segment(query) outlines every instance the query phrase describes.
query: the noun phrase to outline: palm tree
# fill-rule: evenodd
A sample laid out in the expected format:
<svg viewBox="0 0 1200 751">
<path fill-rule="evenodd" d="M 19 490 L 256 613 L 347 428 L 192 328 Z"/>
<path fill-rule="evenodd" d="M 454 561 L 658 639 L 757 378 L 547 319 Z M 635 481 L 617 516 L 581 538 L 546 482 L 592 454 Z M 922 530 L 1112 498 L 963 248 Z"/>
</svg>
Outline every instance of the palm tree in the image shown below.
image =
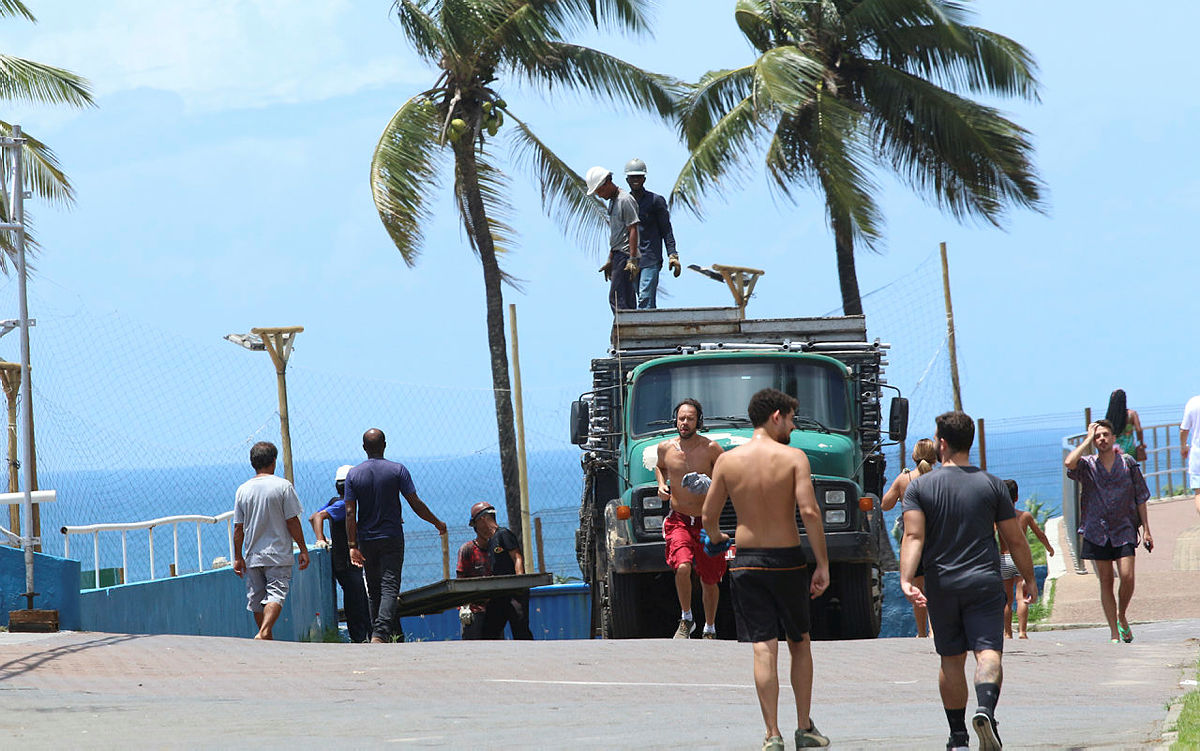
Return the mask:
<svg viewBox="0 0 1200 751">
<path fill-rule="evenodd" d="M 75 107 L 93 106 L 89 84 L 85 79 L 64 69 L 0 53 L 0 98 L 43 104 L 65 104 Z M 60 206 L 70 206 L 74 200 L 74 192 L 53 151 L 39 140 L 24 132 L 26 142 L 23 148 L 23 184 L 36 195 Z M 0 18 L 21 17 L 36 24 L 36 18 L 21 0 L 0 0 Z M 8 273 L 7 260 L 16 252 L 11 233 L 0 233 L 0 272 Z M 6 223 L 11 217 L 7 194 L 0 190 L 0 216 Z M 0 160 L 0 167 L 6 179 L 11 169 L 11 156 L 5 150 Z M 9 136 L 12 131 L 12 124 L 0 120 L 0 136 Z M 26 230 L 27 248 L 37 248 L 37 243 Z"/>
<path fill-rule="evenodd" d="M 698 198 L 726 178 L 736 182 L 747 158 L 765 148 L 765 166 L 773 187 L 794 202 L 796 186 L 818 188 L 834 235 L 844 314 L 862 314 L 854 256 L 856 242 L 874 250 L 882 238 L 882 216 L 877 200 L 876 169 L 885 168 L 957 218 L 976 217 L 998 226 L 1009 203 L 1042 211 L 1042 187 L 1034 169 L 1028 132 L 970 94 L 1038 99 L 1034 62 L 1029 52 L 1013 40 L 967 23 L 969 14 L 960 3 L 949 0 L 737 0 L 735 16 L 739 28 L 759 55 L 752 63 L 736 69 L 709 71 L 690 91 L 681 106 L 680 131 L 691 153 L 673 188 L 672 198 L 699 213 Z"/>
<path fill-rule="evenodd" d="M 517 284 L 499 265 L 500 256 L 512 249 L 514 231 L 502 220 L 511 214 L 507 177 L 498 165 L 496 145 L 507 142 L 510 158 L 528 168 L 540 183 L 544 209 L 567 232 L 582 240 L 597 238 L 604 222 L 602 206 L 586 194 L 585 182 L 517 117 L 499 94 L 498 76 L 502 74 L 537 85 L 599 95 L 669 119 L 680 87 L 673 79 L 653 74 L 604 53 L 565 41 L 570 33 L 591 27 L 604 31 L 647 33 L 649 0 L 399 0 L 394 5 L 403 31 L 420 56 L 440 71 L 433 87 L 412 97 L 395 113 L 378 142 L 371 165 L 371 183 L 376 206 L 384 225 L 407 265 L 415 265 L 423 239 L 423 225 L 430 219 L 431 192 L 442 169 L 453 159 L 453 196 L 471 247 L 483 267 L 487 327 L 501 464 L 509 526 L 520 537 L 521 521 L 515 438 L 504 325 L 502 283 Z M 515 124 L 500 139 L 499 129 L 508 118 Z"/>
</svg>

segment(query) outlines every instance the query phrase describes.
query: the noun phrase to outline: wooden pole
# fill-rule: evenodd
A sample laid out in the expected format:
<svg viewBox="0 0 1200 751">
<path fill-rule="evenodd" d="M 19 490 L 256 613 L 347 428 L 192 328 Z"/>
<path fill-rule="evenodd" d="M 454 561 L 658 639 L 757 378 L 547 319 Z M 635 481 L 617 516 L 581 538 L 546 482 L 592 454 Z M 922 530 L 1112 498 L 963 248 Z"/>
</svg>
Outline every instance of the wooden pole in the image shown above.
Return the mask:
<svg viewBox="0 0 1200 751">
<path fill-rule="evenodd" d="M 511 360 L 513 368 L 514 413 L 517 436 L 517 451 L 523 546 L 525 561 L 532 561 L 532 544 L 526 458 L 521 378 L 516 309 L 515 304 L 509 303 L 512 350 Z"/>
<path fill-rule="evenodd" d="M 539 517 L 534 520 L 537 550 L 537 555 L 538 573 L 545 573 L 544 546 L 543 540 L 542 519 Z"/>
<path fill-rule="evenodd" d="M 985 422 L 983 418 L 978 418 L 977 421 L 979 464 L 980 469 L 987 471 L 986 446 Z"/>
<path fill-rule="evenodd" d="M 1085 433 L 1090 426 L 1092 421 L 1092 411 L 1090 407 L 1086 407 L 1084 411 L 1085 421 Z"/>
<path fill-rule="evenodd" d="M 449 580 L 450 576 L 449 555 L 449 545 L 448 532 L 440 534 L 442 554 L 443 570 L 443 579 Z"/>
<path fill-rule="evenodd" d="M 948 346 L 950 361 L 954 406 L 955 410 L 962 411 L 962 404 L 956 346 L 955 328 L 953 314 L 946 242 L 941 242 L 940 251 L 942 269 L 944 298 L 946 313 L 948 336 Z"/>
<path fill-rule="evenodd" d="M 286 369 L 296 335 L 304 330 L 302 326 L 272 328 L 255 327 L 250 332 L 261 336 L 265 348 L 271 358 L 277 372 L 277 387 L 281 428 L 281 440 L 285 478 L 294 485 L 294 475 L 291 446 L 286 380 Z"/>
<path fill-rule="evenodd" d="M 17 406 L 20 382 L 20 363 L 0 362 L 0 377 L 2 381 L 7 403 L 8 429 L 8 492 L 14 493 L 19 491 L 19 477 L 17 415 Z M 9 529 L 19 535 L 21 526 L 20 519 L 20 506 L 12 503 L 9 507 Z"/>
</svg>

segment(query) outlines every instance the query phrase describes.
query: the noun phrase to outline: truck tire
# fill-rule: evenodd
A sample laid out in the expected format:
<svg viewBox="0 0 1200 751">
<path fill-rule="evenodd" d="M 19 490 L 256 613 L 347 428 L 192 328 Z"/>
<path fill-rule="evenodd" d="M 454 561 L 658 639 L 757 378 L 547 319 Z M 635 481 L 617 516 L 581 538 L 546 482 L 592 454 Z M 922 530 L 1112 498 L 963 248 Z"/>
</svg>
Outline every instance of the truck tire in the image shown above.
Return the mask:
<svg viewBox="0 0 1200 751">
<path fill-rule="evenodd" d="M 607 602 L 604 611 L 603 628 L 603 637 L 619 639 L 638 638 L 642 636 L 638 608 L 638 582 L 635 574 L 618 574 L 609 569 L 606 578 Z"/>
<path fill-rule="evenodd" d="M 840 605 L 838 639 L 855 639 L 876 638 L 880 632 L 882 609 L 882 575 L 878 566 L 870 563 L 839 564 L 832 576 L 833 593 Z"/>
</svg>

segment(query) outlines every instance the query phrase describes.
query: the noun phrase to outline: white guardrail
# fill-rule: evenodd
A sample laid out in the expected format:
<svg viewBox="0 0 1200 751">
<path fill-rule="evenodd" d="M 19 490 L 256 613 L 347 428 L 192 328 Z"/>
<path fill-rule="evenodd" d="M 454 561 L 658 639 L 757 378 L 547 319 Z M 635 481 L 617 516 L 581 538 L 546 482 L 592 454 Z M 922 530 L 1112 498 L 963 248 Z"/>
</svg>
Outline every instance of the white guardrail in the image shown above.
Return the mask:
<svg viewBox="0 0 1200 751">
<path fill-rule="evenodd" d="M 127 532 L 146 529 L 149 536 L 149 554 L 150 580 L 156 579 L 155 564 L 154 527 L 172 525 L 175 570 L 179 571 L 179 524 L 195 523 L 199 571 L 205 571 L 201 534 L 202 524 L 216 524 L 222 521 L 226 522 L 229 553 L 229 561 L 233 560 L 233 545 L 232 522 L 234 512 L 231 510 L 215 516 L 193 515 L 181 515 L 164 517 L 147 521 L 127 523 L 107 523 L 79 526 L 63 526 L 60 531 L 64 536 L 64 557 L 70 558 L 70 535 L 92 535 L 94 564 L 95 588 L 100 588 L 99 537 L 100 532 L 121 531 L 122 572 L 128 571 L 127 560 Z"/>
</svg>

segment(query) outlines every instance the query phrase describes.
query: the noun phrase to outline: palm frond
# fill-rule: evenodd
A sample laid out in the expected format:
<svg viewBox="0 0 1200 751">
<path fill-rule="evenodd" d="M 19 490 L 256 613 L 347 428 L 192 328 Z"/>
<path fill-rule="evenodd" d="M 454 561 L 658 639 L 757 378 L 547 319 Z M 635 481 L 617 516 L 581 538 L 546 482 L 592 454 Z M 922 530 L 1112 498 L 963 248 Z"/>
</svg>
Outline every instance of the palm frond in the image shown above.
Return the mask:
<svg viewBox="0 0 1200 751">
<path fill-rule="evenodd" d="M 28 101 L 47 104 L 65 104 L 77 107 L 92 106 L 93 102 L 89 84 L 84 78 L 66 70 L 17 57 L 0 54 L 0 98 Z"/>
<path fill-rule="evenodd" d="M 936 25 L 924 25 L 895 30 L 881 37 L 880 60 L 948 88 L 992 95 L 1013 96 L 1032 101 L 1039 101 L 1036 61 L 1028 50 L 1012 39 L 975 27 L 948 27 Z"/>
<path fill-rule="evenodd" d="M 971 14 L 963 4 L 944 0 L 860 0 L 847 9 L 843 17 L 849 35 L 858 43 L 877 40 L 879 36 L 895 30 L 918 26 L 935 25 L 949 27 L 959 27 L 966 24 Z"/>
<path fill-rule="evenodd" d="M 23 178 L 26 189 L 58 206 L 70 206 L 74 200 L 74 191 L 53 150 L 28 133 L 23 131 L 21 136 L 27 140 L 23 148 Z M 0 135 L 7 136 L 12 135 L 12 125 L 0 120 Z M 9 174 L 6 168 L 4 174 Z"/>
<path fill-rule="evenodd" d="M 509 111 L 508 116 L 517 124 L 511 136 L 513 160 L 531 172 L 540 185 L 543 211 L 558 225 L 562 232 L 584 248 L 600 248 L 607 228 L 605 214 L 600 202 L 587 194 L 585 181 L 533 133 L 526 123 L 515 117 Z"/>
<path fill-rule="evenodd" d="M 673 117 L 676 99 L 683 90 L 683 84 L 672 77 L 647 71 L 616 57 L 591 48 L 562 42 L 548 43 L 550 54 L 535 61 L 512 61 L 519 72 L 532 81 L 543 83 L 550 89 L 557 86 L 583 93 L 599 94 L 619 104 L 654 114 L 666 119 Z"/>
<path fill-rule="evenodd" d="M 704 137 L 691 147 L 689 156 L 676 179 L 670 195 L 671 205 L 681 204 L 698 217 L 703 215 L 699 202 L 704 193 L 723 181 L 728 183 L 722 187 L 731 187 L 739 183 L 743 176 L 744 164 L 739 158 L 752 150 L 761 136 L 765 125 L 760 119 L 755 103 L 751 97 L 747 97 L 716 123 Z"/>
<path fill-rule="evenodd" d="M 864 135 L 861 125 L 862 115 L 834 96 L 822 95 L 817 99 L 811 130 L 805 135 L 814 171 L 824 195 L 831 225 L 837 217 L 849 219 L 852 238 L 875 250 L 882 238 L 882 214 L 874 197 L 879 190 L 870 172 L 874 156 L 871 140 Z"/>
<path fill-rule="evenodd" d="M 422 95 L 409 100 L 396 112 L 384 130 L 372 156 L 370 180 L 374 202 L 384 225 L 406 264 L 413 266 L 419 253 L 423 240 L 423 227 L 431 220 L 432 215 L 427 202 L 431 186 L 435 185 L 441 152 L 438 140 L 440 118 L 436 106 Z"/>
<path fill-rule="evenodd" d="M 21 0 L 0 0 L 0 16 L 5 18 L 18 16 L 22 17 L 31 22 L 36 22 L 37 20 L 32 13 Z"/>
<path fill-rule="evenodd" d="M 441 29 L 444 46 L 441 53 L 466 67 L 459 73 L 468 74 L 472 69 L 479 70 L 495 64 L 494 60 L 480 58 L 480 40 L 488 39 L 505 20 L 513 0 L 439 0 L 434 6 L 437 11 L 436 25 Z"/>
<path fill-rule="evenodd" d="M 754 94 L 761 109 L 769 107 L 793 113 L 812 104 L 825 75 L 825 67 L 822 61 L 808 54 L 800 47 L 789 45 L 771 49 L 759 57 L 755 64 Z"/>
<path fill-rule="evenodd" d="M 868 104 L 874 137 L 881 153 L 889 159 L 894 170 L 915 189 L 961 220 L 966 216 L 980 217 L 997 226 L 1009 203 L 1036 210 L 1045 210 L 1042 201 L 1043 186 L 1032 164 L 1033 148 L 1028 131 L 1004 117 L 999 111 L 946 90 L 909 73 L 878 64 L 871 67 L 863 79 L 864 101 Z"/>
<path fill-rule="evenodd" d="M 420 56 L 427 61 L 435 64 L 439 62 L 447 46 L 447 41 L 436 20 L 425 12 L 419 5 L 411 0 L 396 0 L 394 5 L 401 28 Z"/>
<path fill-rule="evenodd" d="M 765 0 L 738 0 L 735 6 L 734 15 L 737 25 L 751 45 L 759 52 L 764 52 L 774 46 L 773 26 L 769 16 L 770 10 Z"/>
<path fill-rule="evenodd" d="M 756 67 L 751 64 L 738 69 L 711 71 L 704 74 L 696 85 L 690 87 L 680 103 L 678 116 L 680 133 L 689 149 L 707 134 L 714 123 L 752 93 Z"/>
<path fill-rule="evenodd" d="M 485 150 L 478 151 L 471 148 L 456 150 L 454 197 L 472 251 L 480 257 L 479 240 L 473 218 L 472 196 L 466 180 L 464 159 L 472 160 L 481 202 L 480 208 L 499 265 L 504 255 L 511 251 L 511 243 L 517 233 L 506 220 L 515 213 L 508 197 L 512 192 L 507 176 L 493 164 L 489 153 Z M 502 267 L 498 270 L 503 281 L 518 290 L 522 289 L 522 281 L 508 273 Z"/>
</svg>

